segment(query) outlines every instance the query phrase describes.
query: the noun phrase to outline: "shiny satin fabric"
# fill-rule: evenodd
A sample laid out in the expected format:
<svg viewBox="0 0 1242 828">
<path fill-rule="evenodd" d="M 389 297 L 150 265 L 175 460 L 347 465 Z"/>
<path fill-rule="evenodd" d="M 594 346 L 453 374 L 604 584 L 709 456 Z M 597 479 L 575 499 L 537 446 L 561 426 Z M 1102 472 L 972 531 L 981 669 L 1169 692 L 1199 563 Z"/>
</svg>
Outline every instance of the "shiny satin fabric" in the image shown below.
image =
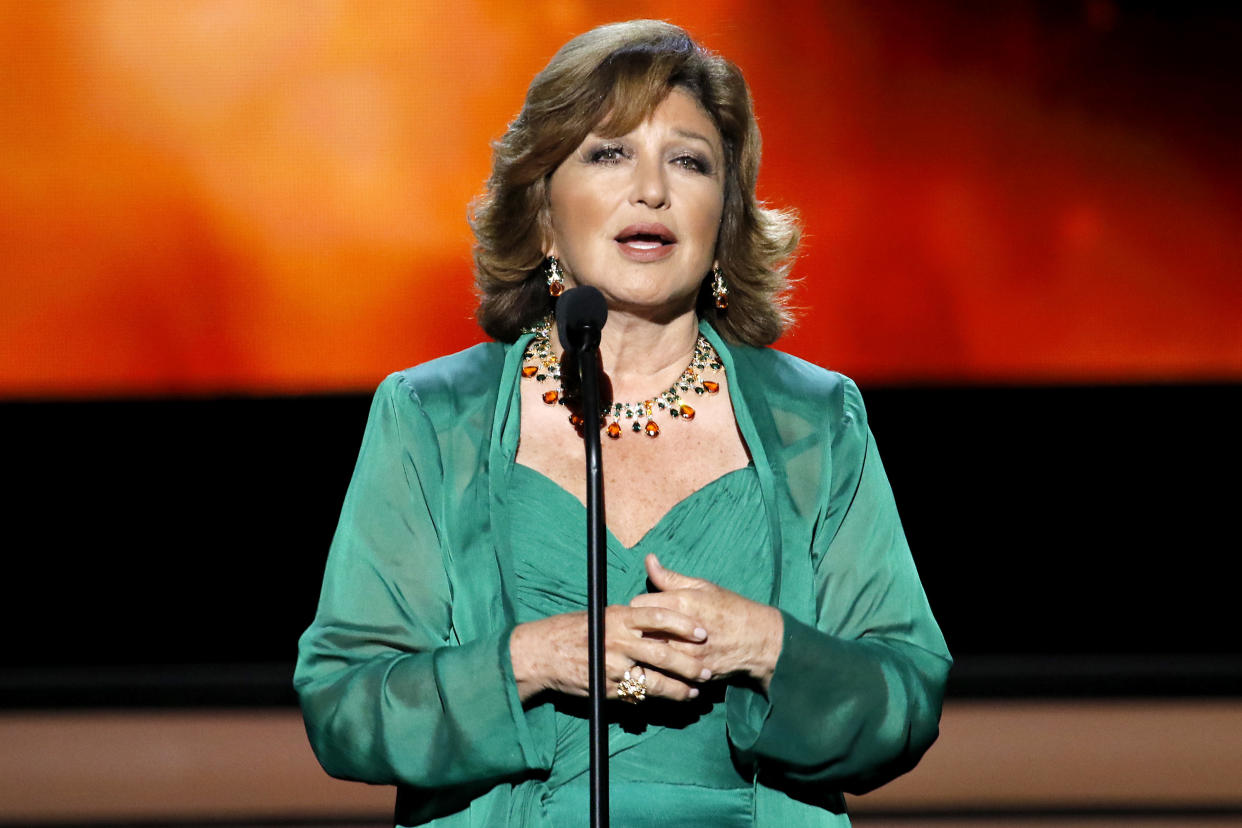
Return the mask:
<svg viewBox="0 0 1242 828">
<path fill-rule="evenodd" d="M 751 825 L 753 768 L 734 763 L 727 736 L 723 686 L 708 684 L 699 699 L 681 703 L 652 698 L 636 706 L 611 705 L 610 734 L 610 812 L 617 824 L 648 825 L 654 813 L 711 826 Z M 644 556 L 654 552 L 667 568 L 707 580 L 759 601 L 771 591 L 763 579 L 770 553 L 766 522 L 753 520 L 763 509 L 755 469 L 747 466 L 724 475 L 677 503 L 632 547 L 625 547 L 609 532 L 607 547 L 608 604 L 623 604 L 647 590 Z M 516 581 L 515 600 L 518 624 L 560 613 L 586 610 L 586 572 L 581 559 L 586 525 L 584 508 L 578 499 L 538 472 L 518 464 L 512 472 L 511 531 Z M 578 828 L 584 821 L 589 793 L 586 721 L 581 700 L 556 696 L 543 702 L 554 708 L 555 750 L 543 803 L 550 824 L 556 828 Z M 697 803 L 692 810 L 685 807 L 689 796 Z"/>
<path fill-rule="evenodd" d="M 545 703 L 526 710 L 518 699 L 508 658 L 508 634 L 522 615 L 514 506 L 526 493 L 513 484 L 522 339 L 512 345 L 490 343 L 390 376 L 378 391 L 328 562 L 317 617 L 301 639 L 295 680 L 312 746 L 326 770 L 336 776 L 398 786 L 398 824 L 549 826 L 548 795 L 556 787 L 569 802 L 575 788 L 548 784 L 573 770 L 564 746 L 557 750 L 558 712 Z M 841 793 L 866 791 L 911 768 L 935 738 L 950 658 L 919 581 L 857 389 L 850 380 L 773 350 L 727 345 L 705 324 L 702 328 L 726 364 L 735 416 L 754 463 L 749 473 L 761 505 L 746 508 L 752 523 L 762 526 L 768 541 L 748 568 L 755 596 L 782 609 L 786 623 L 782 652 L 767 695 L 741 684 L 727 687 L 722 702 L 725 745 L 735 766 L 750 770 L 750 789 L 688 786 L 656 824 L 689 825 L 698 793 L 747 796 L 751 810 L 740 824 L 759 826 L 848 826 Z M 666 798 L 641 795 L 643 781 L 619 778 L 639 808 Z"/>
</svg>

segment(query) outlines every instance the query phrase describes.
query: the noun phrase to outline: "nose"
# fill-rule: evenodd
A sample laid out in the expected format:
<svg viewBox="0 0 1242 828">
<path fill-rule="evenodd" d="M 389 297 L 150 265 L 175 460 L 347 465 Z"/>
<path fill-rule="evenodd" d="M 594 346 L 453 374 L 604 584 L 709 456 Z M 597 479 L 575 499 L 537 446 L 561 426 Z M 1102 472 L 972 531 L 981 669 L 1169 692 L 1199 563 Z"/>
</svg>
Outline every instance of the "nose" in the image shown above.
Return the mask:
<svg viewBox="0 0 1242 828">
<path fill-rule="evenodd" d="M 642 204 L 652 209 L 660 209 L 667 206 L 669 195 L 664 165 L 656 158 L 644 157 L 634 167 L 633 189 L 631 199 L 636 204 Z"/>
</svg>

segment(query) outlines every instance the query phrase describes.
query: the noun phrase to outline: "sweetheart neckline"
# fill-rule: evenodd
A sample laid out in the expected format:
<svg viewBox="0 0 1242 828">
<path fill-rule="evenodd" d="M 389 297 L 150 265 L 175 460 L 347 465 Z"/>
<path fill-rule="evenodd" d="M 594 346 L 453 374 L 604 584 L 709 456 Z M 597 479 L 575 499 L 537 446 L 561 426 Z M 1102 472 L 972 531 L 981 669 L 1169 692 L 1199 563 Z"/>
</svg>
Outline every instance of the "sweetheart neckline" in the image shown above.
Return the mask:
<svg viewBox="0 0 1242 828">
<path fill-rule="evenodd" d="M 640 546 L 677 511 L 700 494 L 726 479 L 739 473 L 755 469 L 753 462 L 727 471 L 691 492 L 679 500 L 666 510 L 656 522 L 650 526 L 632 546 L 625 545 L 617 538 L 605 520 L 605 528 L 608 545 L 613 545 L 626 552 L 632 552 Z M 585 511 L 586 507 L 584 502 L 557 482 L 539 470 L 515 460 L 513 464 L 515 468 L 520 468 L 536 476 L 557 490 Z"/>
</svg>

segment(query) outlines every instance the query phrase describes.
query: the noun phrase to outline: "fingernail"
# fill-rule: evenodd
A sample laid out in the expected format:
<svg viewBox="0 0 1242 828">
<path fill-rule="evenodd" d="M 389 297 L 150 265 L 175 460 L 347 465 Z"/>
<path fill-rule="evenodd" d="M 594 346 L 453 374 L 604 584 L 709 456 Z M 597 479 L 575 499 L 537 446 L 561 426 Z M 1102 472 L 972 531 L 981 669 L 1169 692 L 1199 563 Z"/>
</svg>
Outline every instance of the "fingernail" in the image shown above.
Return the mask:
<svg viewBox="0 0 1242 828">
<path fill-rule="evenodd" d="M 694 635 L 697 639 L 701 640 L 705 640 L 707 636 L 706 630 L 702 628 L 696 628 L 694 631 Z"/>
<path fill-rule="evenodd" d="M 690 698 L 697 698 L 700 691 L 696 688 L 690 688 L 688 695 Z"/>
<path fill-rule="evenodd" d="M 706 681 L 711 678 L 711 671 L 705 667 L 701 672 L 700 675 L 701 680 Z"/>
</svg>

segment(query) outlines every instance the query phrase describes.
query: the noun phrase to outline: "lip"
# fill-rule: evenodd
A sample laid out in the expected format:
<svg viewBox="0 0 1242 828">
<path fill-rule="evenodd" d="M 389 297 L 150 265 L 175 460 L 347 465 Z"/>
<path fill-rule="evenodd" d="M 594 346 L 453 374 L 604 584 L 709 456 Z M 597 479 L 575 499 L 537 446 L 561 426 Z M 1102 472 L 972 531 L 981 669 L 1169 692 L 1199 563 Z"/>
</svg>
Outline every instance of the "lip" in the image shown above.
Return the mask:
<svg viewBox="0 0 1242 828">
<path fill-rule="evenodd" d="M 677 244 L 677 238 L 667 227 L 658 223 L 642 223 L 628 226 L 616 235 L 614 239 L 622 255 L 634 261 L 643 262 L 657 261 L 665 258 L 672 254 Z"/>
</svg>

